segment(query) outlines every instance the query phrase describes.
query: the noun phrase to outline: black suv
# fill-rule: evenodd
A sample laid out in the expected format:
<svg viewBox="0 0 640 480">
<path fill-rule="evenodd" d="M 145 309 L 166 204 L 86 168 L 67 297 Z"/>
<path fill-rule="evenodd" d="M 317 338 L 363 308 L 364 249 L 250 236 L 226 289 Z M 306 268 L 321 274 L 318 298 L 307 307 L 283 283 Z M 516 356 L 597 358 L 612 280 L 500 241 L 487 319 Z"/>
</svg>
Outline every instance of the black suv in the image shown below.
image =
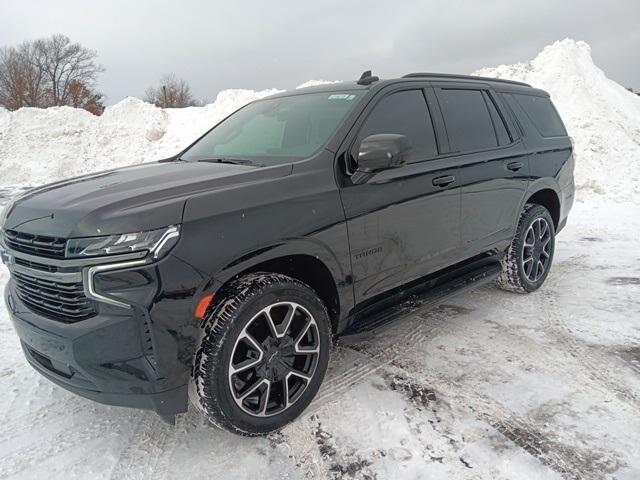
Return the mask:
<svg viewBox="0 0 640 480">
<path fill-rule="evenodd" d="M 532 292 L 543 284 L 552 263 L 555 234 L 565 225 L 574 195 L 572 143 L 547 93 L 522 83 L 485 78 L 423 73 L 382 81 L 365 71 L 360 80 L 295 90 L 256 101 L 231 114 L 176 157 L 62 181 L 26 192 L 6 208 L 2 220 L 2 256 L 12 275 L 4 295 L 28 362 L 45 377 L 74 393 L 109 404 L 152 409 L 170 422 L 193 401 L 213 424 L 246 435 L 265 434 L 291 421 L 308 406 L 323 381 L 333 338 L 357 339 L 380 331 L 411 308 L 426 308 L 448 296 L 494 280 L 502 287 L 517 292 Z"/>
</svg>

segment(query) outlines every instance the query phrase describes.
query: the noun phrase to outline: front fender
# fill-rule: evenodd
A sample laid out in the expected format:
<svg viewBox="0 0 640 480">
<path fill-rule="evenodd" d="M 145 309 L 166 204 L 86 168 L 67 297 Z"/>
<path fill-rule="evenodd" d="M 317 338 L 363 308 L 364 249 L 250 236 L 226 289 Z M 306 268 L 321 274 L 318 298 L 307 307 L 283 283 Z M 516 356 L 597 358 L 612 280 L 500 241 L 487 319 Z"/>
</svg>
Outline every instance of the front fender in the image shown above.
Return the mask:
<svg viewBox="0 0 640 480">
<path fill-rule="evenodd" d="M 251 252 L 247 252 L 230 261 L 219 271 L 210 274 L 216 281 L 224 283 L 235 276 L 244 271 L 249 270 L 262 263 L 286 257 L 300 255 L 311 256 L 323 263 L 331 273 L 336 284 L 344 283 L 347 278 L 348 273 L 338 258 L 344 257 L 345 252 L 336 253 L 329 246 L 317 238 L 299 238 L 287 239 L 271 245 L 267 245 Z"/>
</svg>

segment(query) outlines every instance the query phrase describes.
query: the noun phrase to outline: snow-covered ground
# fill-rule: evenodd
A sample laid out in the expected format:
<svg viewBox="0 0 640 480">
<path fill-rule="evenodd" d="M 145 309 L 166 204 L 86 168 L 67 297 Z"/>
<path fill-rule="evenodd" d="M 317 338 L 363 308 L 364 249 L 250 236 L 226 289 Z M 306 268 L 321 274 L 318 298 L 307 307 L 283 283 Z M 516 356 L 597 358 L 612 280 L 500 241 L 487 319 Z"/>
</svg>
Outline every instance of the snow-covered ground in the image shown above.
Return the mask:
<svg viewBox="0 0 640 480">
<path fill-rule="evenodd" d="M 175 428 L 165 424 L 152 413 L 100 405 L 75 396 L 49 383 L 27 366 L 3 305 L 0 311 L 0 478 L 310 478 L 603 479 L 640 479 L 640 184 L 640 99 L 610 80 L 593 64 L 588 45 L 566 39 L 547 48 L 531 62 L 482 70 L 475 73 L 523 80 L 549 91 L 576 142 L 578 199 L 565 230 L 558 237 L 556 259 L 544 288 L 531 295 L 514 295 L 489 286 L 454 299 L 434 310 L 408 316 L 383 335 L 357 346 L 336 345 L 322 392 L 303 416 L 278 434 L 258 439 L 241 438 L 213 428 L 194 412 L 179 416 Z M 166 111 L 130 98 L 108 109 L 101 118 L 71 108 L 25 109 L 10 113 L 0 109 L 0 205 L 21 185 L 35 185 L 77 174 L 165 157 L 178 151 L 217 120 L 243 104 L 274 91 L 223 91 L 211 106 Z M 7 280 L 7 270 L 0 266 L 0 289 Z"/>
<path fill-rule="evenodd" d="M 597 206 L 578 203 L 567 227 L 558 237 L 556 262 L 544 288 L 531 295 L 515 295 L 488 286 L 451 300 L 436 310 L 406 317 L 383 336 L 356 346 L 335 346 L 330 369 L 318 398 L 301 418 L 276 435 L 258 439 L 243 438 L 214 429 L 194 412 L 179 416 L 175 428 L 165 424 L 153 413 L 99 405 L 71 394 L 49 383 L 27 366 L 4 308 L 0 312 L 0 441 L 0 478 L 119 478 L 279 478 L 302 479 L 318 478 L 595 479 L 613 478 L 630 480 L 640 478 L 640 236 L 640 207 L 626 204 Z M 0 283 L 6 282 L 7 272 L 2 268 Z"/>
</svg>

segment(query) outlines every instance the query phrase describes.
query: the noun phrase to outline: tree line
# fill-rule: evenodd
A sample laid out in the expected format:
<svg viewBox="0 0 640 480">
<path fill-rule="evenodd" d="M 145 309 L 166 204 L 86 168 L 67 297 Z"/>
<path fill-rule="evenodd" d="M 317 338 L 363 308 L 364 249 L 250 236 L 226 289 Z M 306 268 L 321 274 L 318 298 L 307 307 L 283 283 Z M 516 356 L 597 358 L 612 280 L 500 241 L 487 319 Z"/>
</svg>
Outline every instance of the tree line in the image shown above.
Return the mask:
<svg viewBox="0 0 640 480">
<path fill-rule="evenodd" d="M 46 108 L 56 106 L 68 106 L 84 109 L 99 116 L 104 110 L 104 95 L 97 89 L 97 78 L 105 70 L 97 61 L 98 56 L 97 52 L 71 40 L 65 35 L 57 34 L 47 38 L 27 41 L 18 45 L 0 48 L 0 106 L 12 111 L 24 107 Z M 162 77 L 158 85 L 149 87 L 145 92 L 144 100 L 164 108 L 178 108 L 202 104 L 194 98 L 187 82 L 173 74 L 167 74 Z"/>
</svg>

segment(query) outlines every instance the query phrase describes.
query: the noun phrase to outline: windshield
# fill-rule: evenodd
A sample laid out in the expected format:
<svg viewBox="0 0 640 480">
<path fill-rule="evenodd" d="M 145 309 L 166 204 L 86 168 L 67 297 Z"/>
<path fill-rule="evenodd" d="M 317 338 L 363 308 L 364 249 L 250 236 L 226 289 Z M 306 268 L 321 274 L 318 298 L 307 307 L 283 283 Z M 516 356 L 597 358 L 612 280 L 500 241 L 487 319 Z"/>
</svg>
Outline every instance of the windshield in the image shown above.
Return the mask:
<svg viewBox="0 0 640 480">
<path fill-rule="evenodd" d="M 362 93 L 355 91 L 306 94 L 261 100 L 248 105 L 230 116 L 203 137 L 179 158 L 183 161 L 229 161 L 238 160 L 259 165 L 272 165 L 289 162 L 309 157 L 323 147 L 343 119 L 356 103 Z"/>
</svg>

